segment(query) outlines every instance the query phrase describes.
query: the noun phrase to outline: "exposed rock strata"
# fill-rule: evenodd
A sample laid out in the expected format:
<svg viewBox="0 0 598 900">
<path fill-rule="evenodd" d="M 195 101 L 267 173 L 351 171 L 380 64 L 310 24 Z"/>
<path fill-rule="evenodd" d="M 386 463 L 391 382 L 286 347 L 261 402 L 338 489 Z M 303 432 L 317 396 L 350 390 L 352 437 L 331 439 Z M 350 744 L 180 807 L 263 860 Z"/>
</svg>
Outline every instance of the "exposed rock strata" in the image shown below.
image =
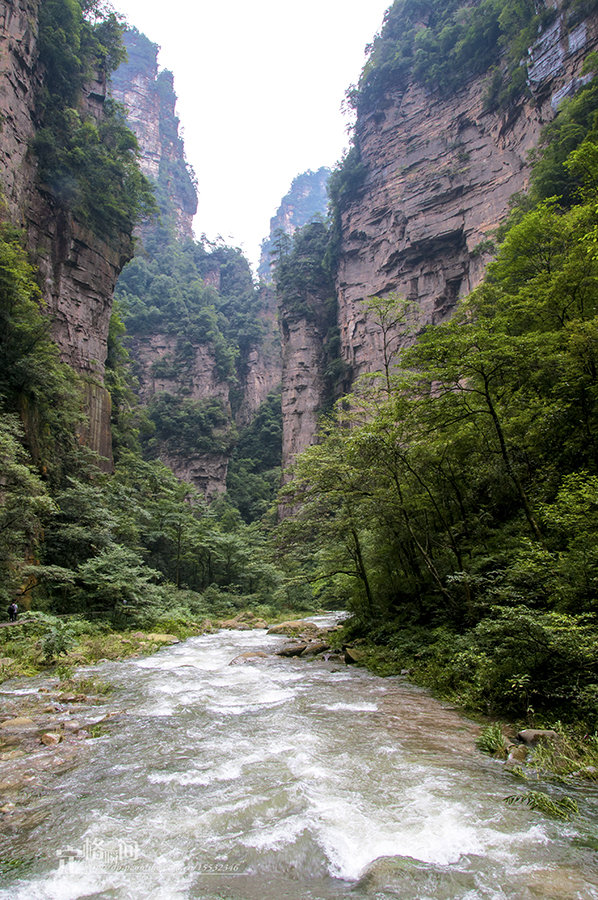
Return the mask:
<svg viewBox="0 0 598 900">
<path fill-rule="evenodd" d="M 123 37 L 129 58 L 112 76 L 110 89 L 113 97 L 125 107 L 129 126 L 137 137 L 141 153 L 140 165 L 144 174 L 162 186 L 172 208 L 178 236 L 184 238 L 193 238 L 192 224 L 197 208 L 197 193 L 193 179 L 185 159 L 184 144 L 179 134 L 179 120 L 175 113 L 176 98 L 172 73 L 167 70 L 159 71 L 157 59 L 159 47 L 142 34 L 135 30 L 128 30 Z"/>
<path fill-rule="evenodd" d="M 553 117 L 560 101 L 587 80 L 580 75 L 585 56 L 597 46 L 598 19 L 592 18 L 567 33 L 563 13 L 529 51 L 529 82 L 533 98 L 502 114 L 484 112 L 485 75 L 450 98 L 439 98 L 414 84 L 387 97 L 384 108 L 361 117 L 357 124 L 357 137 L 366 174 L 361 195 L 342 215 L 342 246 L 337 282 L 342 354 L 355 376 L 380 367 L 379 329 L 366 315 L 363 301 L 373 295 L 386 295 L 393 291 L 418 303 L 420 324 L 446 320 L 458 299 L 480 283 L 488 257 L 478 251 L 508 211 L 509 197 L 527 187 L 529 176 L 528 153 L 537 143 L 542 126 Z"/>
<path fill-rule="evenodd" d="M 278 321 L 277 300 L 273 287 L 262 285 L 260 292 L 262 307 L 260 318 L 263 328 L 263 337 L 261 343 L 249 351 L 241 376 L 242 399 L 235 418 L 237 425 L 243 427 L 249 425 L 270 393 L 279 390 L 282 378 L 282 366 L 281 343 Z"/>
<path fill-rule="evenodd" d="M 228 417 L 232 419 L 229 395 L 229 384 L 219 377 L 213 351 L 209 344 L 193 345 L 193 357 L 186 359 L 184 364 L 176 361 L 179 338 L 176 334 L 158 334 L 130 337 L 129 344 L 132 357 L 135 361 L 139 386 L 138 393 L 142 402 L 147 405 L 155 395 L 163 393 L 193 401 L 218 400 Z M 228 455 L 220 453 L 174 453 L 164 446 L 160 449 L 160 458 L 182 480 L 191 484 L 209 500 L 225 491 L 228 465 Z M 172 375 L 156 374 L 160 363 L 174 363 Z"/>
<path fill-rule="evenodd" d="M 583 60 L 598 45 L 598 18 L 595 14 L 568 31 L 563 13 L 529 50 L 528 75 L 532 98 L 502 113 L 484 111 L 487 75 L 477 78 L 452 97 L 438 97 L 413 82 L 387 96 L 375 110 L 360 114 L 356 126 L 356 139 L 366 174 L 358 196 L 342 211 L 340 256 L 336 286 L 342 357 L 353 379 L 382 367 L 382 342 L 379 328 L 367 313 L 364 301 L 375 295 L 397 294 L 413 301 L 418 309 L 416 327 L 449 318 L 457 300 L 479 284 L 490 256 L 484 246 L 508 211 L 510 196 L 526 188 L 529 178 L 528 152 L 537 144 L 542 127 L 553 118 L 560 102 L 588 81 L 582 74 Z M 283 334 L 283 430 L 284 458 L 287 463 L 314 440 L 321 395 L 322 374 L 318 338 L 307 321 L 297 322 Z"/>
<path fill-rule="evenodd" d="M 326 387 L 324 376 L 326 328 L 323 317 L 297 318 L 285 318 L 283 310 L 281 321 L 283 352 L 282 412 L 283 416 L 283 436 L 282 459 L 283 468 L 289 466 L 297 456 L 311 444 L 316 431 L 319 414 L 325 399 Z"/>
<path fill-rule="evenodd" d="M 309 170 L 299 175 L 294 179 L 288 192 L 282 199 L 276 214 L 270 219 L 270 235 L 262 241 L 258 276 L 265 282 L 271 282 L 273 263 L 272 255 L 276 249 L 277 237 L 280 231 L 291 237 L 300 228 L 318 216 L 326 217 L 328 205 L 327 184 L 330 174 L 330 169 L 322 167 L 315 172 Z"/>
<path fill-rule="evenodd" d="M 62 359 L 85 378 L 88 420 L 81 433 L 87 443 L 104 458 L 104 468 L 111 469 L 110 398 L 103 384 L 108 332 L 114 287 L 120 271 L 132 254 L 132 243 L 129 235 L 118 233 L 111 235 L 109 242 L 101 240 L 72 216 L 55 207 L 51 194 L 38 183 L 35 159 L 30 148 L 36 128 L 35 102 L 44 79 L 37 60 L 38 0 L 0 0 L 0 114 L 2 118 L 2 139 L 0 145 L 0 165 L 6 217 L 25 230 L 32 258 L 40 270 L 42 291 L 51 317 L 53 335 L 60 349 Z M 81 102 L 81 111 L 101 119 L 106 96 L 106 83 L 101 81 L 90 82 Z"/>
<path fill-rule="evenodd" d="M 213 350 L 209 344 L 193 345 L 193 357 L 188 359 L 185 365 L 180 363 L 176 365 L 176 373 L 171 376 L 155 374 L 156 363 L 169 363 L 176 359 L 179 335 L 157 333 L 142 336 L 138 335 L 129 338 L 129 346 L 136 365 L 136 374 L 139 380 L 139 396 L 143 403 L 147 404 L 155 394 L 164 392 L 176 395 L 184 393 L 185 397 L 191 400 L 219 399 L 230 413 L 229 396 L 229 385 L 218 376 Z"/>
</svg>

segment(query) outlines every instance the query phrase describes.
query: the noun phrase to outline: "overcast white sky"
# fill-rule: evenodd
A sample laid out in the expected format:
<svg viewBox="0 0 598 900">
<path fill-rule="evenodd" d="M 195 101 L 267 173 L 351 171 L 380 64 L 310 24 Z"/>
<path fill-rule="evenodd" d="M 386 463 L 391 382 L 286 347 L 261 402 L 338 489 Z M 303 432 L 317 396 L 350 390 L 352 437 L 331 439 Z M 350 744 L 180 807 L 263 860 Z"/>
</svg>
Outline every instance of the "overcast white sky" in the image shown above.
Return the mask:
<svg viewBox="0 0 598 900">
<path fill-rule="evenodd" d="M 220 234 L 228 244 L 242 247 L 254 264 L 258 258 L 260 241 L 269 232 L 269 221 L 296 174 L 325 165 L 334 166 L 347 144 L 346 121 L 340 110 L 346 88 L 357 80 L 365 59 L 364 48 L 381 26 L 384 12 L 392 0 L 196 0 L 113 0 L 114 6 L 133 25 L 161 46 L 160 65 L 173 71 L 188 160 L 195 169 L 199 184 L 199 206 L 194 228 L 198 236 L 205 232 L 211 240 Z"/>
</svg>

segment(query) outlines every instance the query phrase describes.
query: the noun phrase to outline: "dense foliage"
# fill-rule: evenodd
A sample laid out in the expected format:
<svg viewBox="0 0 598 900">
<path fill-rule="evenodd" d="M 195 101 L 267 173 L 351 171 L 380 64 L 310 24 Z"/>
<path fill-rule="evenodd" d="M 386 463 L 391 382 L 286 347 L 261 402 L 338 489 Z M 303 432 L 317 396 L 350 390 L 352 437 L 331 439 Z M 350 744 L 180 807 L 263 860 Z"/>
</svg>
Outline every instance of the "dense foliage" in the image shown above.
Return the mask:
<svg viewBox="0 0 598 900">
<path fill-rule="evenodd" d="M 578 716 L 593 729 L 598 705 L 598 355 L 598 149 L 595 126 L 598 109 L 597 89 L 591 86 L 563 108 L 546 136 L 548 143 L 537 162 L 533 193 L 515 208 L 497 256 L 482 286 L 462 302 L 448 324 L 428 327 L 401 360 L 401 367 L 364 381 L 322 428 L 321 441 L 299 458 L 284 502 L 297 512 L 280 526 L 280 543 L 295 567 L 310 554 L 309 580 L 325 597 L 346 597 L 353 612 L 352 634 L 386 646 L 386 655 L 396 667 L 413 666 L 419 678 L 476 707 L 525 717 Z M 399 299 L 372 301 L 381 334 L 391 317 L 408 322 Z M 544 198 L 565 186 L 560 197 Z"/>
<path fill-rule="evenodd" d="M 125 269 L 118 284 L 117 295 L 130 343 L 141 342 L 156 334 L 174 335 L 174 350 L 154 362 L 151 375 L 164 381 L 168 389 L 153 395 L 146 408 L 151 428 L 144 430 L 141 442 L 150 457 L 165 455 L 187 458 L 198 453 L 230 454 L 237 436 L 226 397 L 230 397 L 235 412 L 241 397 L 239 386 L 244 376 L 249 352 L 261 341 L 263 330 L 259 317 L 262 300 L 254 285 L 249 265 L 239 250 L 190 240 L 181 241 L 169 230 L 167 217 L 163 216 L 162 222 L 144 233 L 144 247 Z M 191 399 L 198 355 L 202 347 L 207 353 L 203 365 L 209 367 L 222 384 L 221 398 Z M 263 508 L 265 486 L 260 479 L 265 469 L 258 463 L 256 488 L 259 494 L 258 508 Z M 272 501 L 276 489 L 268 475 L 268 500 Z M 280 465 L 280 454 L 273 467 Z M 246 503 L 244 515 L 249 516 Z"/>
<path fill-rule="evenodd" d="M 261 519 L 271 507 L 280 485 L 282 446 L 282 414 L 280 393 L 273 393 L 268 396 L 249 425 L 240 431 L 237 443 L 229 464 L 227 483 L 227 494 L 230 501 L 239 511 L 245 522 L 249 523 Z"/>
<path fill-rule="evenodd" d="M 349 92 L 349 99 L 357 108 L 372 107 L 390 90 L 405 89 L 409 80 L 414 80 L 430 90 L 448 94 L 460 88 L 469 80 L 493 68 L 491 80 L 492 103 L 508 103 L 525 89 L 527 71 L 525 62 L 528 48 L 536 38 L 539 28 L 549 23 L 556 16 L 552 5 L 527 0 L 476 0 L 465 5 L 459 0 L 396 0 L 387 12 L 381 32 L 374 40 L 357 88 Z"/>
<path fill-rule="evenodd" d="M 94 101 L 87 100 L 84 89 L 95 80 L 102 81 L 123 60 L 122 26 L 116 14 L 105 10 L 100 0 L 43 0 L 39 15 L 39 59 L 44 71 L 43 86 L 37 99 L 38 125 L 34 142 L 42 185 L 49 191 L 59 208 L 73 213 L 102 237 L 109 238 L 114 231 L 129 234 L 139 219 L 155 210 L 153 194 L 137 163 L 138 149 L 136 139 L 126 125 L 123 112 L 111 99 L 103 102 L 100 114 L 92 114 Z"/>
<path fill-rule="evenodd" d="M 51 339 L 31 267 L 15 233 L 5 229 L 0 240 L 0 315 L 3 326 L 0 344 L 0 387 L 2 484 L 0 494 L 0 598 L 5 603 L 14 598 L 51 612 L 102 616 L 117 625 L 151 625 L 158 620 L 223 614 L 248 605 L 287 604 L 291 602 L 280 571 L 271 564 L 263 533 L 244 525 L 237 513 L 225 504 L 208 509 L 203 500 L 159 461 L 144 461 L 139 452 L 138 431 L 149 426 L 135 404 L 123 370 L 128 364 L 117 316 L 111 332 L 107 382 L 116 397 L 117 464 L 114 475 L 101 474 L 92 453 L 80 445 L 75 432 L 80 418 L 80 397 L 72 370 L 59 361 L 57 349 Z"/>
</svg>

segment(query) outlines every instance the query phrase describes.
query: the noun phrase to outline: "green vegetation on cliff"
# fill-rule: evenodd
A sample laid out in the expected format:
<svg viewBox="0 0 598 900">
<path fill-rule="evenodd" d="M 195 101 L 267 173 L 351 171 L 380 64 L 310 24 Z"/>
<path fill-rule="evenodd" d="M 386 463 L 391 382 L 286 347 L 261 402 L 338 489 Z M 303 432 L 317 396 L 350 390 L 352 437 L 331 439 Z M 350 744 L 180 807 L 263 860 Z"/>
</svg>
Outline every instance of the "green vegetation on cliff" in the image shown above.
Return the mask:
<svg viewBox="0 0 598 900">
<path fill-rule="evenodd" d="M 436 97 L 450 96 L 485 74 L 484 107 L 486 111 L 506 110 L 530 95 L 528 82 L 529 49 L 537 39 L 541 30 L 547 28 L 562 13 L 566 27 L 572 28 L 597 7 L 597 0 L 559 0 L 560 13 L 551 3 L 533 0 L 470 0 L 465 4 L 459 0 L 395 0 L 386 13 L 381 30 L 369 47 L 369 56 L 358 83 L 347 91 L 348 102 L 362 116 L 384 111 L 385 105 L 396 103 L 410 84 L 419 85 Z M 358 198 L 366 172 L 361 156 L 359 129 L 355 130 L 350 150 L 330 178 L 331 217 L 335 228 L 335 246 L 340 240 L 340 215 L 347 204 Z"/>
<path fill-rule="evenodd" d="M 379 646 L 371 658 L 389 672 L 412 667 L 416 678 L 477 709 L 530 719 L 579 718 L 593 731 L 598 707 L 598 198 L 597 88 L 589 86 L 563 108 L 546 134 L 544 150 L 539 152 L 529 197 L 521 198 L 506 226 L 496 261 L 490 265 L 485 282 L 460 304 L 449 323 L 426 328 L 412 348 L 402 353 L 399 370 L 363 380 L 322 427 L 319 443 L 297 459 L 293 479 L 282 495 L 286 506 L 297 511 L 279 526 L 279 541 L 294 571 L 309 558 L 306 576 L 322 599 L 346 598 L 353 615 L 347 636 Z M 402 313 L 402 301 L 392 298 L 376 300 L 374 313 L 383 341 L 385 319 Z"/>
<path fill-rule="evenodd" d="M 122 40 L 123 27 L 115 13 L 106 10 L 100 0 L 43 0 L 39 15 L 39 59 L 44 75 L 42 88 L 37 100 L 38 125 L 33 147 L 38 160 L 40 181 L 59 208 L 72 213 L 102 237 L 111 238 L 114 232 L 129 233 L 139 220 L 155 210 L 152 189 L 137 165 L 138 149 L 136 139 L 125 123 L 124 114 L 113 101 L 102 99 L 102 84 L 109 73 L 118 66 L 124 55 Z M 99 96 L 85 96 L 93 80 L 100 80 Z M 91 114 L 94 106 L 102 111 L 99 116 Z"/>
<path fill-rule="evenodd" d="M 492 69 L 491 103 L 507 104 L 526 89 L 526 63 L 527 49 L 535 40 L 539 29 L 554 19 L 556 12 L 553 6 L 532 0 L 476 0 L 465 4 L 460 0 L 396 0 L 385 15 L 383 27 L 371 45 L 369 58 L 363 70 L 358 86 L 349 92 L 349 99 L 358 109 L 373 108 L 388 92 L 404 90 L 411 79 L 429 90 L 447 95 L 464 86 L 469 80 Z"/>
<path fill-rule="evenodd" d="M 330 174 L 330 169 L 322 167 L 316 171 L 309 170 L 295 177 L 288 192 L 282 199 L 276 214 L 270 221 L 270 235 L 262 241 L 258 277 L 267 282 L 272 281 L 272 271 L 277 251 L 277 244 L 279 233 L 289 235 L 310 222 L 325 218 L 328 207 L 328 198 L 327 185 Z"/>
</svg>

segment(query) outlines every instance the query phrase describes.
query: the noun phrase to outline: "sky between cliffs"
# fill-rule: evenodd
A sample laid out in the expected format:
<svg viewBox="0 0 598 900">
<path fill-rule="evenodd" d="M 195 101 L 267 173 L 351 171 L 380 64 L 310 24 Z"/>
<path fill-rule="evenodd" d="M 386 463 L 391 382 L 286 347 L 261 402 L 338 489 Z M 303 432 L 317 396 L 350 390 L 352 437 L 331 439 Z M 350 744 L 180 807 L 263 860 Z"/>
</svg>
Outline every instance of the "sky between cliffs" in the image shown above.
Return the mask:
<svg viewBox="0 0 598 900">
<path fill-rule="evenodd" d="M 195 223 L 195 232 L 213 239 L 219 235 L 232 246 L 241 246 L 254 265 L 257 261 L 260 241 L 269 233 L 269 222 L 296 174 L 325 165 L 333 167 L 348 144 L 347 119 L 340 111 L 346 88 L 357 80 L 365 59 L 364 48 L 380 28 L 389 0 L 208 0 L 113 0 L 115 8 L 133 25 L 161 46 L 160 65 L 173 71 L 188 160 L 195 169 L 199 184 L 199 208 Z"/>
</svg>

